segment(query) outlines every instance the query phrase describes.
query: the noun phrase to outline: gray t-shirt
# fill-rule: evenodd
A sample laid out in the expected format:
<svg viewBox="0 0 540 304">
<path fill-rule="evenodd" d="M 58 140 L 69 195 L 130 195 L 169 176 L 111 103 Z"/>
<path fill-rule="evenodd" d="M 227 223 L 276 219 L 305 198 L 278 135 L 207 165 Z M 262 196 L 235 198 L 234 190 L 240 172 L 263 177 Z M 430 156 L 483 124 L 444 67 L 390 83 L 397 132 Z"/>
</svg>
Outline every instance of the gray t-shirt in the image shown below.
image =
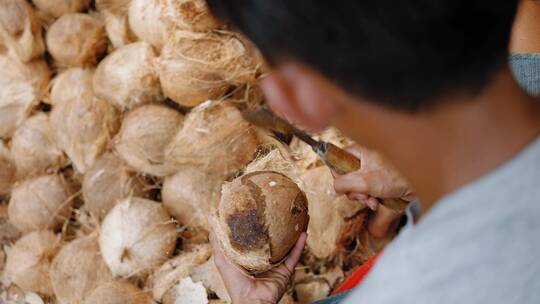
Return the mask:
<svg viewBox="0 0 540 304">
<path fill-rule="evenodd" d="M 366 280 L 346 299 L 345 303 L 383 304 L 390 303 L 439 304 L 473 303 L 539 304 L 540 300 L 540 137 L 511 160 L 485 176 L 469 184 L 440 200 L 417 225 L 407 226 L 385 250 Z"/>
</svg>

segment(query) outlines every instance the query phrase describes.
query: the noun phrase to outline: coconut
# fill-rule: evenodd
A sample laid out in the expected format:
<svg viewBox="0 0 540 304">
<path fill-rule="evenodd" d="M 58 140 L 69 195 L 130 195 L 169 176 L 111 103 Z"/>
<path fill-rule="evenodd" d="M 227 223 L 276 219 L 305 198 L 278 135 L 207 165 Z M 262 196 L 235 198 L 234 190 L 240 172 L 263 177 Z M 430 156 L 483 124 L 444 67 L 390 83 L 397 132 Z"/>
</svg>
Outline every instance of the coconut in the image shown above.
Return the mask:
<svg viewBox="0 0 540 304">
<path fill-rule="evenodd" d="M 173 216 L 182 224 L 192 227 L 201 228 L 208 230 L 207 223 L 207 218 L 210 213 L 217 208 L 220 199 L 221 185 L 225 179 L 213 174 L 205 172 L 193 167 L 187 167 L 174 175 L 166 178 L 163 185 L 162 192 L 162 198 L 164 206 L 169 212 Z"/>
<path fill-rule="evenodd" d="M 91 235 L 77 239 L 63 246 L 53 261 L 50 272 L 50 276 L 54 292 L 60 304 L 80 304 L 87 295 L 99 285 L 113 280 L 112 276 L 101 258 L 96 233 Z"/>
<path fill-rule="evenodd" d="M 210 258 L 212 249 L 209 244 L 203 244 L 195 247 L 190 251 L 184 251 L 179 255 L 167 261 L 155 271 L 151 275 L 148 280 L 148 284 L 152 289 L 153 298 L 157 301 L 161 302 L 167 291 L 174 288 L 178 281 L 190 275 L 191 272 L 198 266 L 206 262 Z"/>
<path fill-rule="evenodd" d="M 0 85 L 0 138 L 9 138 L 15 130 L 29 115 L 34 106 L 38 104 L 41 97 L 46 90 L 50 77 L 49 71 L 46 63 L 42 60 L 35 60 L 25 64 L 21 63 L 15 59 L 0 55 Z"/>
<path fill-rule="evenodd" d="M 204 170 L 224 176 L 234 173 L 241 169 L 252 160 L 260 143 L 255 130 L 250 124 L 243 119 L 241 112 L 230 103 L 226 102 L 212 102 L 198 107 L 187 115 L 183 128 L 179 130 L 165 150 L 166 163 L 171 167 L 180 170 L 186 167 L 195 166 Z"/>
<path fill-rule="evenodd" d="M 276 149 L 271 150 L 267 153 L 263 155 L 257 157 L 250 163 L 248 165 L 245 170 L 245 173 L 260 171 L 274 171 L 285 175 L 297 182 L 298 178 L 302 171 L 298 168 L 296 164 L 286 150 Z"/>
<path fill-rule="evenodd" d="M 220 273 L 216 266 L 213 257 L 204 263 L 196 267 L 192 270 L 190 275 L 194 282 L 201 282 L 209 290 L 213 292 L 222 300 L 228 303 L 232 302 Z"/>
<path fill-rule="evenodd" d="M 87 66 L 96 64 L 100 56 L 106 52 L 107 46 L 107 39 L 103 23 L 97 19 L 87 14 L 75 13 L 64 15 L 52 24 L 46 34 L 46 41 L 48 50 L 58 65 L 62 67 L 69 66 Z"/>
<path fill-rule="evenodd" d="M 158 49 L 162 48 L 171 32 L 176 29 L 180 29 L 194 31 L 205 31 L 213 29 L 221 25 L 209 12 L 204 0 L 132 0 L 129 10 L 129 23 L 134 33 L 142 40 L 149 42 Z"/>
<path fill-rule="evenodd" d="M 58 147 L 55 140 L 53 131 L 49 122 L 49 116 L 44 113 L 39 113 L 27 119 L 17 130 L 11 141 L 11 149 L 14 161 L 17 168 L 17 176 L 20 178 L 31 175 L 44 173 L 49 169 L 54 171 L 60 168 L 65 162 L 65 158 L 63 153 Z"/>
<path fill-rule="evenodd" d="M 0 195 L 10 194 L 12 184 L 15 182 L 16 168 L 10 152 L 4 144 L 5 143 L 0 139 Z"/>
<path fill-rule="evenodd" d="M 218 222 L 219 228 L 215 232 L 225 255 L 233 262 L 243 267 L 251 273 L 264 272 L 280 264 L 286 257 L 295 244 L 301 233 L 306 230 L 308 223 L 307 200 L 305 195 L 292 180 L 281 174 L 269 171 L 261 171 L 247 174 L 223 185 L 221 201 L 218 210 Z"/>
<path fill-rule="evenodd" d="M 141 195 L 143 186 L 133 170 L 124 163 L 116 154 L 108 153 L 101 156 L 89 169 L 84 176 L 82 187 L 82 193 L 84 201 L 84 208 L 97 218 L 102 219 L 115 205 L 120 200 L 133 195 Z"/>
<path fill-rule="evenodd" d="M 108 37 L 114 49 L 136 41 L 137 40 L 134 33 L 131 30 L 128 23 L 128 19 L 127 15 L 118 16 L 107 12 L 103 13 L 104 17 L 105 27 Z"/>
<path fill-rule="evenodd" d="M 49 229 L 58 229 L 69 218 L 73 202 L 71 189 L 61 175 L 54 174 L 40 176 L 27 180 L 16 186 L 12 192 L 8 212 L 10 221 L 22 232 L 28 232 L 36 230 Z"/>
<path fill-rule="evenodd" d="M 201 282 L 194 282 L 190 276 L 185 278 L 181 279 L 175 287 L 170 289 L 165 295 L 163 299 L 163 304 L 209 304 L 207 291 Z"/>
<path fill-rule="evenodd" d="M 325 280 L 322 279 L 312 280 L 313 281 L 297 284 L 295 285 L 295 289 L 298 300 L 298 303 L 303 304 L 308 304 L 313 303 L 326 298 L 330 294 L 331 288 Z"/>
<path fill-rule="evenodd" d="M 24 0 L 4 0 L 0 2 L 0 53 L 5 53 L 24 62 L 30 61 L 31 59 L 41 55 L 45 49 L 42 36 L 42 30 L 40 22 L 33 8 Z"/>
<path fill-rule="evenodd" d="M 307 246 L 314 255 L 318 258 L 327 258 L 336 255 L 347 246 L 348 241 L 355 237 L 364 229 L 365 214 L 366 206 L 357 202 L 350 200 L 345 196 L 336 194 L 333 187 L 333 178 L 330 171 L 327 167 L 319 167 L 306 171 L 301 177 L 301 187 L 305 192 L 307 196 L 309 204 L 309 213 L 310 219 L 308 230 Z"/>
<path fill-rule="evenodd" d="M 51 266 L 51 262 L 59 248 L 60 241 L 59 237 L 50 231 L 46 230 L 41 230 L 27 234 L 15 243 L 13 247 L 7 252 L 7 258 L 5 274 L 9 282 L 14 283 L 27 292 L 38 292 L 45 295 L 54 295 L 49 277 L 49 270 Z"/>
<path fill-rule="evenodd" d="M 145 276 L 151 269 L 160 265 L 171 256 L 176 245 L 177 232 L 176 227 L 161 204 L 150 200 L 132 197 L 124 200 L 117 204 L 106 216 L 101 226 L 101 232 L 99 241 L 102 254 L 105 261 L 109 268 L 115 276 L 127 277 L 135 275 Z"/>
<path fill-rule="evenodd" d="M 254 82 L 260 62 L 255 49 L 238 35 L 228 32 L 219 32 L 197 33 L 182 31 L 177 31 L 168 41 L 162 50 L 158 65 L 160 81 L 165 95 L 179 104 L 188 107 L 195 106 L 209 99 L 215 99 L 224 95 L 231 84 L 242 84 L 246 82 Z"/>
<path fill-rule="evenodd" d="M 113 106 L 105 101 L 95 97 L 89 92 L 84 92 L 84 94 L 76 98 L 61 102 L 54 107 L 50 117 L 51 124 L 55 132 L 55 137 L 58 145 L 70 158 L 78 172 L 83 173 L 91 166 L 107 147 L 108 142 L 116 132 L 118 128 L 117 112 Z"/>
<path fill-rule="evenodd" d="M 93 80 L 93 87 L 96 95 L 111 103 L 121 110 L 128 110 L 143 104 L 155 102 L 162 99 L 161 89 L 157 75 L 154 71 L 153 63 L 156 55 L 151 45 L 145 42 L 137 42 L 121 47 L 109 55 L 101 62 L 96 70 Z"/>
<path fill-rule="evenodd" d="M 83 304 L 104 304 L 102 303 L 111 304 L 151 304 L 155 303 L 149 295 L 138 288 L 128 283 L 120 281 L 115 281 L 107 283 L 101 285 L 91 292 L 85 300 Z"/>
<path fill-rule="evenodd" d="M 128 113 L 124 119 L 120 130 L 115 140 L 115 148 L 123 159 L 130 165 L 139 171 L 156 176 L 166 176 L 175 172 L 175 168 L 166 165 L 164 151 L 166 146 L 174 136 L 182 123 L 183 117 L 180 113 L 172 109 L 162 105 L 145 105 L 134 110 Z"/>
<path fill-rule="evenodd" d="M 21 234 L 13 224 L 9 221 L 8 214 L 8 205 L 0 204 L 0 248 L 3 246 L 3 245 L 10 244 L 14 242 L 20 238 Z M 3 259 L 0 259 L 0 265 L 3 261 Z M 0 249 L 0 253 L 2 250 Z M 2 266 L 0 270 L 1 271 Z"/>
<path fill-rule="evenodd" d="M 74 13 L 82 11 L 88 7 L 91 1 L 89 0 L 31 0 L 34 4 L 45 17 L 52 18 L 57 18 L 70 13 Z"/>
<path fill-rule="evenodd" d="M 58 75 L 53 79 L 50 96 L 48 102 L 54 105 L 58 105 L 66 101 L 72 101 L 81 97 L 81 96 L 92 95 L 93 93 L 92 82 L 94 73 L 94 69 L 88 68 L 69 68 Z"/>
</svg>

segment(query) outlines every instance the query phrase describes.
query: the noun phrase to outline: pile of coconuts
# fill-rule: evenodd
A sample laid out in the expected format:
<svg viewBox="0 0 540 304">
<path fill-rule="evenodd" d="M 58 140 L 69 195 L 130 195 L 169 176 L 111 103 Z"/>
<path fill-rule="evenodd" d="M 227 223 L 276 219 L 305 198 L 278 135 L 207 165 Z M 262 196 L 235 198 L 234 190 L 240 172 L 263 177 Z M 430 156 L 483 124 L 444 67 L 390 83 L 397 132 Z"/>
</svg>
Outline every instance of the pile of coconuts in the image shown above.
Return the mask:
<svg viewBox="0 0 540 304">
<path fill-rule="evenodd" d="M 302 231 L 309 231 L 307 245 L 291 286 L 281 303 L 305 303 L 326 297 L 352 271 L 385 244 L 386 240 L 373 240 L 365 231 L 366 211 L 361 205 L 333 192 L 331 173 L 302 142 L 283 143 L 243 119 L 242 111 L 265 102 L 256 81 L 265 74 L 265 63 L 259 51 L 243 36 L 213 17 L 202 0 L 1 0 L 0 13 L 0 303 L 47 303 L 70 304 L 116 303 L 230 303 L 229 295 L 215 267 L 208 239 L 210 217 L 216 221 L 218 243 L 227 257 L 252 276 L 278 266 L 288 255 Z M 342 147 L 351 142 L 332 129 L 317 135 Z"/>
</svg>

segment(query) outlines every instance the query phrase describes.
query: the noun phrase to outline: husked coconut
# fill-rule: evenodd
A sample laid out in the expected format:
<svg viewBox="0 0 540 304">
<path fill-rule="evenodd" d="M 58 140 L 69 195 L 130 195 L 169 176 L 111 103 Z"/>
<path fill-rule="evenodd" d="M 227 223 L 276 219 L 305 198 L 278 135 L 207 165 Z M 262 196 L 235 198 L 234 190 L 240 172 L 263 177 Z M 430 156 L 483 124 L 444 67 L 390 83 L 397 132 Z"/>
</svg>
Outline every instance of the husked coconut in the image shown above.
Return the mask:
<svg viewBox="0 0 540 304">
<path fill-rule="evenodd" d="M 210 102 L 193 109 L 187 116 L 183 126 L 176 134 L 165 150 L 166 163 L 179 171 L 186 167 L 194 166 L 203 170 L 225 176 L 236 172 L 241 169 L 252 160 L 260 143 L 255 130 L 243 117 L 240 111 L 229 102 Z"/>
<path fill-rule="evenodd" d="M 191 277 L 187 277 L 180 280 L 176 286 L 168 291 L 164 297 L 163 304 L 209 304 L 207 291 L 201 282 L 194 282 Z"/>
<path fill-rule="evenodd" d="M 17 168 L 17 176 L 20 178 L 31 175 L 37 174 L 46 173 L 48 169 L 55 170 L 59 169 L 66 161 L 63 153 L 57 145 L 54 137 L 54 133 L 49 122 L 49 116 L 44 113 L 38 113 L 25 121 L 16 131 L 11 141 L 11 149 L 14 161 Z"/>
<path fill-rule="evenodd" d="M 107 215 L 103 221 L 99 240 L 101 252 L 106 263 L 114 276 L 127 277 L 138 275 L 143 276 L 156 267 L 160 265 L 171 256 L 176 245 L 177 232 L 174 224 L 161 204 L 150 200 L 132 197 L 124 200 L 116 205 Z"/>
<path fill-rule="evenodd" d="M 251 273 L 264 272 L 280 264 L 286 257 L 295 244 L 301 233 L 306 230 L 308 223 L 308 203 L 305 195 L 291 179 L 279 173 L 268 171 L 260 171 L 247 174 L 223 185 L 221 200 L 218 209 L 218 217 L 216 235 L 225 255 L 233 262 L 243 267 Z"/>
<path fill-rule="evenodd" d="M 69 68 L 62 72 L 53 79 L 50 96 L 48 102 L 54 105 L 59 105 L 67 100 L 69 102 L 82 97 L 93 94 L 92 81 L 94 73 L 94 69 L 90 68 Z"/>
<path fill-rule="evenodd" d="M 224 95 L 231 84 L 242 84 L 246 82 L 254 82 L 260 64 L 260 60 L 255 49 L 238 35 L 227 32 L 216 32 L 198 33 L 183 31 L 177 31 L 168 41 L 162 50 L 158 65 L 160 82 L 165 95 L 182 106 L 192 107 L 210 99 L 216 99 Z"/>
<path fill-rule="evenodd" d="M 91 1 L 89 0 L 31 0 L 34 4 L 42 14 L 49 18 L 57 18 L 70 13 L 74 13 L 82 11 L 88 7 Z"/>
<path fill-rule="evenodd" d="M 42 30 L 40 21 L 33 8 L 24 0 L 4 0 L 0 2 L 0 53 L 5 53 L 24 62 L 30 61 L 31 59 L 43 54 L 45 48 L 42 36 Z"/>
<path fill-rule="evenodd" d="M 126 282 L 118 281 L 116 280 L 111 282 L 102 284 L 91 292 L 85 300 L 84 304 L 152 304 L 156 303 L 152 300 L 151 296 L 142 290 Z"/>
<path fill-rule="evenodd" d="M 365 214 L 366 207 L 358 202 L 350 200 L 345 196 L 336 194 L 333 187 L 333 178 L 330 171 L 327 167 L 318 167 L 306 171 L 301 177 L 301 182 L 300 187 L 305 191 L 309 204 L 309 213 L 310 219 L 308 230 L 307 246 L 312 253 L 318 258 L 327 258 L 337 254 L 346 246 L 347 240 L 355 237 L 360 231 L 364 229 Z"/>
<path fill-rule="evenodd" d="M 159 302 L 162 302 L 167 291 L 174 288 L 178 281 L 190 275 L 191 272 L 198 266 L 206 262 L 211 257 L 211 248 L 209 244 L 203 244 L 195 247 L 190 251 L 184 251 L 179 255 L 167 261 L 151 274 L 148 280 L 148 284 L 152 289 L 152 294 L 154 299 Z"/>
<path fill-rule="evenodd" d="M 15 181 L 16 173 L 16 167 L 10 152 L 7 148 L 2 140 L 0 140 L 0 195 L 10 194 L 11 189 L 12 185 Z"/>
<path fill-rule="evenodd" d="M 116 132 L 118 128 L 118 114 L 115 108 L 109 103 L 94 96 L 89 92 L 85 92 L 85 94 L 73 99 L 57 104 L 53 109 L 50 118 L 51 124 L 55 132 L 55 137 L 58 145 L 69 157 L 73 163 L 76 170 L 81 173 L 85 173 L 88 168 L 93 165 L 95 161 L 107 147 L 107 145 L 112 137 Z"/>
<path fill-rule="evenodd" d="M 47 88 L 50 76 L 47 64 L 42 60 L 35 60 L 25 64 L 20 62 L 15 59 L 0 55 L 0 85 L 0 137 L 5 139 L 10 138 L 15 130 L 30 114 L 34 106 L 38 104 L 41 97 Z"/>
<path fill-rule="evenodd" d="M 107 33 L 107 35 L 114 49 L 120 47 L 136 41 L 137 40 L 128 23 L 128 19 L 127 15 L 120 16 L 105 12 L 104 15 L 105 28 Z"/>
<path fill-rule="evenodd" d="M 96 64 L 100 56 L 106 52 L 107 46 L 107 39 L 103 23 L 99 20 L 87 14 L 77 13 L 64 15 L 54 22 L 46 33 L 46 41 L 48 50 L 54 59 L 58 66 L 63 67 L 69 66 L 74 67 L 88 66 Z"/>
<path fill-rule="evenodd" d="M 142 183 L 137 179 L 136 172 L 125 164 L 122 159 L 115 154 L 111 153 L 106 153 L 100 157 L 84 176 L 82 187 L 82 193 L 84 201 L 84 208 L 97 218 L 101 219 L 121 200 L 130 196 L 143 194 Z"/>
<path fill-rule="evenodd" d="M 57 174 L 45 175 L 29 179 L 15 186 L 12 192 L 8 210 L 9 218 L 12 223 L 22 232 L 27 232 L 45 229 L 58 229 L 65 221 L 69 219 L 73 202 L 71 189 L 63 177 Z"/>
<path fill-rule="evenodd" d="M 194 282 L 201 282 L 209 290 L 213 292 L 222 300 L 229 303 L 232 302 L 222 278 L 220 274 L 212 257 L 202 264 L 196 267 L 192 270 L 190 275 Z"/>
<path fill-rule="evenodd" d="M 210 13 L 204 0 L 132 0 L 129 10 L 129 24 L 133 31 L 140 39 L 148 42 L 160 50 L 165 43 L 169 35 L 177 29 L 193 31 L 205 31 L 217 28 L 220 24 Z"/>
<path fill-rule="evenodd" d="M 178 112 L 172 109 L 162 105 L 145 105 L 134 110 L 128 113 L 124 119 L 120 130 L 115 140 L 115 148 L 123 159 L 130 165 L 139 171 L 156 176 L 167 176 L 177 171 L 173 167 L 165 164 L 165 147 L 172 139 L 177 132 L 183 120 L 183 116 Z M 190 142 L 191 145 L 195 142 Z"/>
<path fill-rule="evenodd" d="M 158 77 L 155 71 L 153 63 L 155 61 L 156 55 L 151 45 L 145 42 L 137 42 L 119 48 L 109 55 L 101 62 L 96 70 L 93 80 L 93 86 L 95 94 L 99 97 L 111 103 L 121 110 L 128 110 L 143 104 L 159 101 L 162 99 L 162 95 Z"/>
<path fill-rule="evenodd" d="M 206 172 L 193 167 L 186 167 L 174 175 L 167 177 L 164 182 L 162 189 L 162 199 L 164 206 L 169 212 L 173 216 L 182 224 L 192 227 L 201 228 L 208 230 L 207 223 L 207 217 L 212 211 L 216 209 L 219 202 L 221 190 L 221 186 L 225 179 L 218 176 L 218 175 Z"/>
<path fill-rule="evenodd" d="M 258 171 L 274 171 L 285 175 L 296 181 L 301 173 L 301 170 L 297 166 L 293 159 L 286 152 L 276 148 L 272 150 L 266 154 L 260 157 L 255 158 L 251 163 L 249 163 L 244 172 L 247 173 Z"/>
<path fill-rule="evenodd" d="M 83 303 L 84 298 L 97 287 L 104 283 L 111 282 L 113 278 L 100 255 L 98 243 L 97 234 L 91 234 L 91 235 L 79 238 L 63 246 L 53 261 L 50 272 L 50 276 L 55 295 L 60 304 L 78 304 Z"/>
<path fill-rule="evenodd" d="M 295 289 L 298 299 L 299 304 L 309 304 L 324 299 L 329 296 L 331 289 L 327 282 L 322 279 L 314 280 L 298 284 L 295 285 Z"/>
<path fill-rule="evenodd" d="M 60 243 L 60 237 L 47 230 L 40 230 L 28 234 L 19 239 L 7 253 L 7 258 L 5 272 L 8 281 L 15 284 L 21 288 L 26 292 L 37 292 L 46 295 L 54 295 L 49 276 L 49 272 L 52 260 L 58 251 Z"/>
</svg>

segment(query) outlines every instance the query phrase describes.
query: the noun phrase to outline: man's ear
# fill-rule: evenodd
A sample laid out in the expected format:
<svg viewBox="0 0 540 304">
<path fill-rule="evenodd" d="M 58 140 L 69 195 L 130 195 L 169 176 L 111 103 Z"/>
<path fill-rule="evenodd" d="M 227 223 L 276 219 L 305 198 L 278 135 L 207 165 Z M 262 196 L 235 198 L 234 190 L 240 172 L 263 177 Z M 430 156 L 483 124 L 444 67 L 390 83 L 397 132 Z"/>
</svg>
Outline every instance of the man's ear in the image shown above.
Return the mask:
<svg viewBox="0 0 540 304">
<path fill-rule="evenodd" d="M 340 94 L 332 84 L 325 78 L 317 72 L 306 66 L 298 63 L 293 62 L 280 65 L 271 72 L 261 83 L 268 103 L 277 113 L 291 122 L 299 125 L 310 130 L 320 130 L 329 126 L 334 115 L 337 111 L 339 104 Z"/>
</svg>

